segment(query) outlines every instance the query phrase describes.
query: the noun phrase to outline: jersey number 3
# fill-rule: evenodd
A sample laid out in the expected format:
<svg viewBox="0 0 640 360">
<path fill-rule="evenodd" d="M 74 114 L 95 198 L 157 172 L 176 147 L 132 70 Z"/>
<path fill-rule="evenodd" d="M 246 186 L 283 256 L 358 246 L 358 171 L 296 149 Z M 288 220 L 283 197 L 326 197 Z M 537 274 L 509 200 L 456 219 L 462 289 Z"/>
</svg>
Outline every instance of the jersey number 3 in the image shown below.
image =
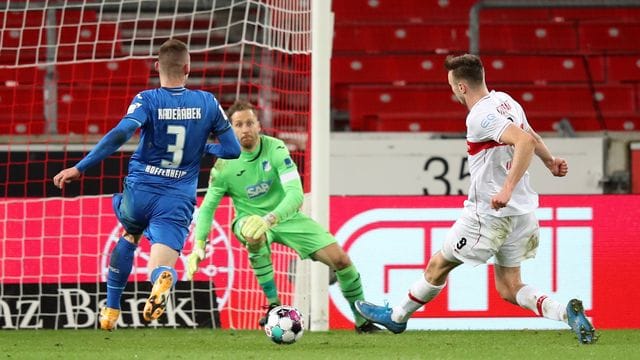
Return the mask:
<svg viewBox="0 0 640 360">
<path fill-rule="evenodd" d="M 185 141 L 185 137 L 186 131 L 184 126 L 176 125 L 167 125 L 167 134 L 175 135 L 175 143 L 167 145 L 167 153 L 171 154 L 173 159 L 169 160 L 163 159 L 160 166 L 168 168 L 177 168 L 180 166 L 183 156 L 183 152 Z"/>
</svg>

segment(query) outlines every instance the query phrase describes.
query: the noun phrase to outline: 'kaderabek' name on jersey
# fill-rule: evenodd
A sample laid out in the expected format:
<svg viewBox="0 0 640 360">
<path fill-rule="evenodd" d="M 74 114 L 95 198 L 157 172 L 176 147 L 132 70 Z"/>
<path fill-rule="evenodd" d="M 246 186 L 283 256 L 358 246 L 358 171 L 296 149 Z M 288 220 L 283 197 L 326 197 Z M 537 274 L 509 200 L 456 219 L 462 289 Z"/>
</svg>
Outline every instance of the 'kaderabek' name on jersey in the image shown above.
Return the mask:
<svg viewBox="0 0 640 360">
<path fill-rule="evenodd" d="M 211 133 L 218 135 L 230 127 L 229 121 L 217 100 L 211 93 L 198 90 L 190 90 L 183 87 L 176 88 L 160 88 L 143 91 L 135 96 L 129 107 L 125 118 L 138 122 L 141 127 L 140 142 L 129 163 L 128 180 L 152 192 L 167 193 L 179 195 L 192 194 L 191 199 L 195 197 L 201 158 L 208 138 Z"/>
<path fill-rule="evenodd" d="M 158 120 L 198 120 L 202 118 L 202 108 L 184 108 L 180 109 L 172 108 L 159 108 L 158 111 Z"/>
</svg>

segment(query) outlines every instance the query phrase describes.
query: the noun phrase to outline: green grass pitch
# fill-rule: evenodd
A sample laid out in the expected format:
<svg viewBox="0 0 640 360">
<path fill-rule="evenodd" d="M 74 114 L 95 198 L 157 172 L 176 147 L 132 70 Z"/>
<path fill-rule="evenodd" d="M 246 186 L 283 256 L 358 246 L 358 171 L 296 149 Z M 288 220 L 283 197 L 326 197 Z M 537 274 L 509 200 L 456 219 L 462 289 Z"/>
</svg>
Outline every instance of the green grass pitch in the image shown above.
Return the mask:
<svg viewBox="0 0 640 360">
<path fill-rule="evenodd" d="M 640 359 L 640 330 L 608 330 L 599 332 L 600 337 L 597 343 L 592 345 L 580 345 L 570 331 L 410 331 L 397 335 L 389 333 L 358 335 L 351 331 L 306 332 L 298 343 L 286 346 L 273 344 L 261 330 L 249 331 L 173 329 L 120 329 L 110 333 L 97 330 L 0 330 L 0 359 L 244 359 L 349 359 L 539 359 Z"/>
</svg>

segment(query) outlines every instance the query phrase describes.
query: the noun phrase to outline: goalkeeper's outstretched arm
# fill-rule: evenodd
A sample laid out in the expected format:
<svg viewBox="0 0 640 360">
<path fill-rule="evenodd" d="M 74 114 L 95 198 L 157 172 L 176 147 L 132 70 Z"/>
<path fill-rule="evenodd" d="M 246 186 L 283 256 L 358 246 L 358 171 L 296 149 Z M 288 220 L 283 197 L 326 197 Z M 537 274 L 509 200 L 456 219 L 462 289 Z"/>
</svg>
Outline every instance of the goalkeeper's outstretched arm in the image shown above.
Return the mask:
<svg viewBox="0 0 640 360">
<path fill-rule="evenodd" d="M 199 262 L 205 258 L 205 251 L 207 240 L 209 235 L 214 214 L 223 196 L 226 192 L 226 187 L 224 182 L 216 168 L 220 160 L 218 160 L 211 172 L 209 186 L 204 199 L 200 207 L 196 223 L 196 235 L 194 245 L 192 252 L 188 258 L 187 267 L 187 277 L 190 281 L 198 268 Z"/>
<path fill-rule="evenodd" d="M 210 175 L 209 185 L 203 201 L 199 209 L 196 225 L 196 242 L 206 243 L 211 227 L 212 220 L 216 210 L 222 198 L 226 192 L 226 188 L 225 183 L 216 167 L 219 167 L 220 160 L 218 160 L 212 169 Z"/>
</svg>

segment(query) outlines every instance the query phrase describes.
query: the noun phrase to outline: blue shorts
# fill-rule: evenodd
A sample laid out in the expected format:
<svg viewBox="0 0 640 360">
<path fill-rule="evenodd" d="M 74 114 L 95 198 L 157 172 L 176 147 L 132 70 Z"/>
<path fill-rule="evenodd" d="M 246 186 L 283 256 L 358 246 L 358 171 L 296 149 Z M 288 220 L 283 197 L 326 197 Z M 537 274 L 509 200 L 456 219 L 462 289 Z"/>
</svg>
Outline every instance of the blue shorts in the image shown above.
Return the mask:
<svg viewBox="0 0 640 360">
<path fill-rule="evenodd" d="M 157 243 L 164 244 L 179 252 L 183 249 L 185 240 L 188 235 L 194 209 L 193 202 L 183 197 L 158 194 L 135 188 L 135 184 L 131 184 L 125 179 L 123 193 L 113 194 L 113 207 L 116 216 L 126 231 L 133 235 L 144 234 L 152 244 Z"/>
</svg>

